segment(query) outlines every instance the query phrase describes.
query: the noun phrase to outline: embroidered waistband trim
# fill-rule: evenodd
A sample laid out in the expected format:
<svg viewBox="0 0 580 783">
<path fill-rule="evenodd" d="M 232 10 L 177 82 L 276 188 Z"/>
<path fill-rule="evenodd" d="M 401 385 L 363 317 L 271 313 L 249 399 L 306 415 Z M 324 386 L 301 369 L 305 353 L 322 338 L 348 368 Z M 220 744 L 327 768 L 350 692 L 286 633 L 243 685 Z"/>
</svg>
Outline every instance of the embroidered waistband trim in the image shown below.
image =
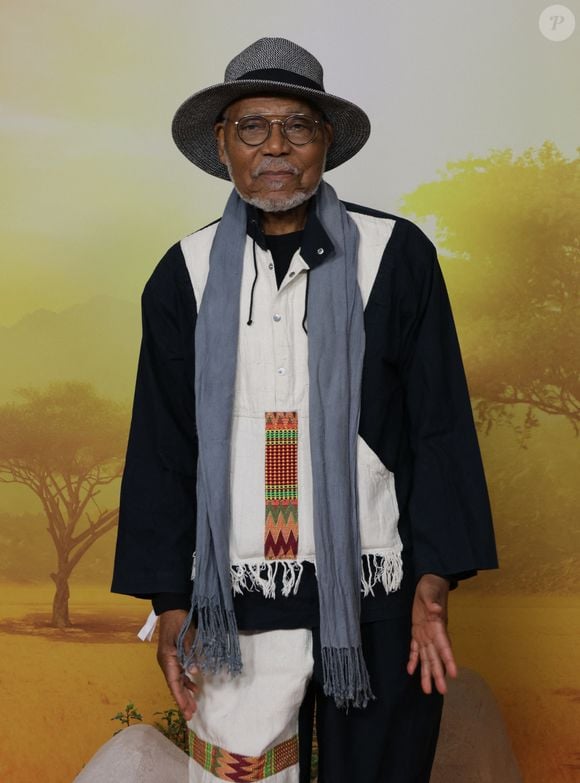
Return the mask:
<svg viewBox="0 0 580 783">
<path fill-rule="evenodd" d="M 242 782 L 261 781 L 289 767 L 298 763 L 298 735 L 280 743 L 260 756 L 248 756 L 231 752 L 217 745 L 212 744 L 201 739 L 191 728 L 188 732 L 189 738 L 189 753 L 192 759 L 203 768 L 220 780 Z"/>
</svg>

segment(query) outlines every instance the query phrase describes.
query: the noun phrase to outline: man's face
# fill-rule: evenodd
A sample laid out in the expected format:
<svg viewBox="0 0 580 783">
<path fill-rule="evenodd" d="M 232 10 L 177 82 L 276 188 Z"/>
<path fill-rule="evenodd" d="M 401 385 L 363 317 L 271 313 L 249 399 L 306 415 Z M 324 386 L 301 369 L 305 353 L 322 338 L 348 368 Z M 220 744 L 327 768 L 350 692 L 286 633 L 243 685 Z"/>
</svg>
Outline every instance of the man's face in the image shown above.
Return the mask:
<svg viewBox="0 0 580 783">
<path fill-rule="evenodd" d="M 226 120 L 216 123 L 215 130 L 220 161 L 227 166 L 234 185 L 242 199 L 268 212 L 289 210 L 308 200 L 316 190 L 324 172 L 326 153 L 332 140 L 332 127 L 322 120 L 322 115 L 307 103 L 297 98 L 285 96 L 253 96 L 236 101 L 228 106 L 224 113 Z M 322 122 L 313 141 L 301 146 L 295 146 L 284 137 L 280 123 L 272 125 L 270 136 L 259 146 L 248 146 L 238 136 L 234 122 L 248 115 L 261 115 L 271 119 L 283 120 L 291 114 L 305 114 Z"/>
</svg>

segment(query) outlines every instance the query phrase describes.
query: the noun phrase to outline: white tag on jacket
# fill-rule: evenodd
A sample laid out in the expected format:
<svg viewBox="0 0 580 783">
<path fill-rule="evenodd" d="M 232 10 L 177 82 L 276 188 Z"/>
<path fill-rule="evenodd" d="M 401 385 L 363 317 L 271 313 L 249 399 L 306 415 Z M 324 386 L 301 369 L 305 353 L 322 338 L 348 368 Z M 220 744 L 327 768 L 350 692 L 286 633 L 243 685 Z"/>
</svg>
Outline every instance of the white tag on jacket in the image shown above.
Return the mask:
<svg viewBox="0 0 580 783">
<path fill-rule="evenodd" d="M 146 622 L 140 630 L 137 635 L 142 641 L 151 641 L 156 627 L 157 621 L 157 616 L 153 610 L 152 610 L 147 618 Z"/>
</svg>

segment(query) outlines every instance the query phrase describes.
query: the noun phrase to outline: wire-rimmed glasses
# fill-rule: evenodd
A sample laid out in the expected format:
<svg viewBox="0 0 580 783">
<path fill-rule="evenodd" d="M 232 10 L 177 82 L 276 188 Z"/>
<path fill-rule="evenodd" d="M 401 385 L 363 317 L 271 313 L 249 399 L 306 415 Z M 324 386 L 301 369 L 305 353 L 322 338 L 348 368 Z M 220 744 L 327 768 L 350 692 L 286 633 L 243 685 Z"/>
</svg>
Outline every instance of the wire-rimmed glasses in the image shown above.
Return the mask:
<svg viewBox="0 0 580 783">
<path fill-rule="evenodd" d="M 270 137 L 273 124 L 279 124 L 283 135 L 290 143 L 296 146 L 302 146 L 312 142 L 316 137 L 320 121 L 315 119 L 308 115 L 298 113 L 287 116 L 284 120 L 278 119 L 271 120 L 262 115 L 247 115 L 234 122 L 238 136 L 242 142 L 249 146 L 258 146 L 266 141 Z"/>
</svg>

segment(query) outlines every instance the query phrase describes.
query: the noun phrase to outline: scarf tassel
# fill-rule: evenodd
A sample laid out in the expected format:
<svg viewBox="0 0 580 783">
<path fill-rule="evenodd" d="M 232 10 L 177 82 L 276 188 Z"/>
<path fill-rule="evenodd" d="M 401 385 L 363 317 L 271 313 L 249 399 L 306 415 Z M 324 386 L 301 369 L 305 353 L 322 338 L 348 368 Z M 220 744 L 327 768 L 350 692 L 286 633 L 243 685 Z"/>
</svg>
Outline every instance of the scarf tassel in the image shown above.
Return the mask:
<svg viewBox="0 0 580 783">
<path fill-rule="evenodd" d="M 386 593 L 388 594 L 398 589 L 401 583 L 403 574 L 403 569 L 402 556 L 400 551 L 392 551 L 385 554 L 381 553 L 366 553 L 362 556 L 361 563 L 361 585 L 363 594 L 365 597 L 369 595 L 375 596 L 374 587 L 378 584 L 382 584 Z"/>
<path fill-rule="evenodd" d="M 272 560 L 253 563 L 231 563 L 230 568 L 230 574 L 232 581 L 232 587 L 234 594 L 241 594 L 248 591 L 258 591 L 268 598 L 276 598 L 276 578 L 278 571 L 282 568 L 282 595 L 286 597 L 292 593 L 297 594 L 304 567 L 302 563 L 298 561 Z M 265 570 L 265 576 L 261 575 Z"/>
<path fill-rule="evenodd" d="M 215 673 L 224 666 L 231 675 L 239 674 L 242 670 L 242 661 L 235 612 L 224 610 L 219 603 L 205 600 L 201 604 L 194 602 L 180 630 L 177 641 L 178 656 L 183 669 L 187 670 L 192 664 L 205 672 Z M 195 638 L 190 649 L 186 654 L 184 643 L 185 637 L 192 623 L 195 608 L 198 608 L 198 621 Z"/>
<path fill-rule="evenodd" d="M 371 699 L 377 699 L 371 689 L 370 681 L 361 646 L 346 648 L 322 647 L 322 657 L 323 687 L 325 695 L 333 697 L 338 708 L 345 707 L 347 714 L 349 706 L 364 708 Z"/>
</svg>

